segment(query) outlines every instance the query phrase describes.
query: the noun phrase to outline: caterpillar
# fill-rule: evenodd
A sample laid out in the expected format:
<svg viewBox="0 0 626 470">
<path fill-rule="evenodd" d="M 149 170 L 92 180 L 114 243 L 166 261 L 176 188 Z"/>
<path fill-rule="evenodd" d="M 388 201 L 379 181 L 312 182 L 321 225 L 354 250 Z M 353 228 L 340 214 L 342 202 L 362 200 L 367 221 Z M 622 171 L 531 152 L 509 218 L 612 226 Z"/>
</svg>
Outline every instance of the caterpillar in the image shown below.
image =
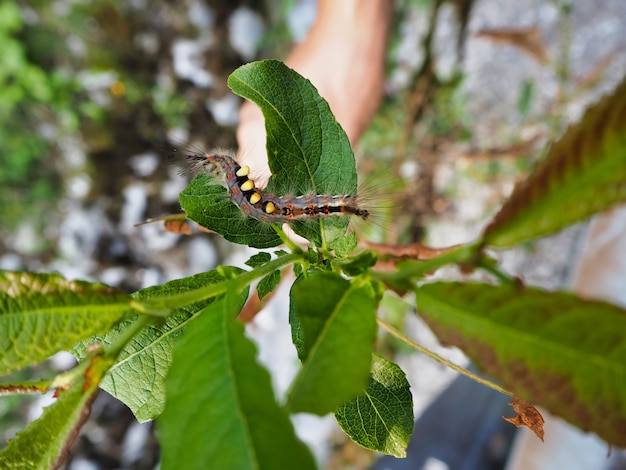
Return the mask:
<svg viewBox="0 0 626 470">
<path fill-rule="evenodd" d="M 247 165 L 241 166 L 228 154 L 220 152 L 210 153 L 196 152 L 184 156 L 190 173 L 195 174 L 203 171 L 220 180 L 226 187 L 231 200 L 247 215 L 261 221 L 271 223 L 288 223 L 292 221 L 332 216 L 347 216 L 354 215 L 365 220 L 370 216 L 368 211 L 360 207 L 357 195 L 338 195 L 332 196 L 322 195 L 280 196 L 272 194 L 266 194 L 256 186 L 254 180 L 250 179 L 250 169 Z"/>
</svg>

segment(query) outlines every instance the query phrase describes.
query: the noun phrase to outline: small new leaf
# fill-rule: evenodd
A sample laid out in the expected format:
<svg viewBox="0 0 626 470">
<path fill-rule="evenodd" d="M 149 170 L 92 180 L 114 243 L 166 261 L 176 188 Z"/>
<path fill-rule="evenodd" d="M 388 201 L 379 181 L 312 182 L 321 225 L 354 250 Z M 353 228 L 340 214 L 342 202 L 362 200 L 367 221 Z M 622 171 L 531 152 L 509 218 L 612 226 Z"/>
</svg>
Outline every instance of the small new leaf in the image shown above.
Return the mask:
<svg viewBox="0 0 626 470">
<path fill-rule="evenodd" d="M 300 276 L 303 272 L 304 269 L 302 264 L 300 263 L 296 263 L 293 267 L 293 271 L 296 278 L 300 277 Z"/>
<path fill-rule="evenodd" d="M 259 283 L 257 287 L 257 291 L 259 300 L 263 299 L 266 295 L 273 291 L 279 283 L 281 278 L 280 270 L 277 270 L 264 277 Z"/>
<path fill-rule="evenodd" d="M 260 252 L 252 256 L 251 256 L 249 260 L 244 263 L 252 268 L 260 267 L 270 261 L 271 257 L 270 253 L 264 252 Z"/>
</svg>

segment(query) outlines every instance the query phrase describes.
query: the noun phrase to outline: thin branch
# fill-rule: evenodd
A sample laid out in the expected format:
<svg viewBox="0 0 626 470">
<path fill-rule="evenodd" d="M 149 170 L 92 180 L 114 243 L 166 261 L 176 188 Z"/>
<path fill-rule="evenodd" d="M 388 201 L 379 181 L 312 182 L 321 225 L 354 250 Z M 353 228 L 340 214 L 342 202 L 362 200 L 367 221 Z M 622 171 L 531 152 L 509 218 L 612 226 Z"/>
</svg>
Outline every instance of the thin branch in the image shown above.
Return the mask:
<svg viewBox="0 0 626 470">
<path fill-rule="evenodd" d="M 441 363 L 480 384 L 484 385 L 505 395 L 513 396 L 513 393 L 509 391 L 489 380 L 479 376 L 464 368 L 446 359 L 416 343 L 393 327 L 385 321 L 378 317 L 377 318 L 377 323 L 389 333 L 413 348 L 423 353 L 429 357 Z"/>
</svg>

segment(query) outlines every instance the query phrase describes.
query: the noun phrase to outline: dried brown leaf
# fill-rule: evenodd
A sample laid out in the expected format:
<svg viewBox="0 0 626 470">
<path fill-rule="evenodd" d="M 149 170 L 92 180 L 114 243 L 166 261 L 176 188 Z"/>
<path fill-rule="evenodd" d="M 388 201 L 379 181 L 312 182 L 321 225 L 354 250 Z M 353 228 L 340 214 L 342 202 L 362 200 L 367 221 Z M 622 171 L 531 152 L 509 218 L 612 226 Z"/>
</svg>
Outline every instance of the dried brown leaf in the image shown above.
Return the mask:
<svg viewBox="0 0 626 470">
<path fill-rule="evenodd" d="M 518 427 L 525 426 L 535 433 L 543 442 L 544 438 L 544 428 L 543 430 L 544 421 L 543 417 L 534 406 L 518 397 L 514 397 L 512 401 L 508 403 L 510 404 L 518 415 L 512 418 L 503 417 L 503 419 L 513 424 Z"/>
<path fill-rule="evenodd" d="M 159 217 L 146 219 L 145 221 L 135 224 L 134 227 L 138 227 L 157 222 L 163 222 L 163 227 L 166 232 L 174 233 L 184 235 L 189 235 L 192 233 L 191 222 L 184 213 L 178 213 Z M 212 233 L 213 232 L 198 225 L 198 228 L 202 231 Z"/>
<path fill-rule="evenodd" d="M 184 235 L 191 235 L 191 228 L 189 222 L 186 220 L 166 220 L 163 225 L 165 231 Z"/>
</svg>

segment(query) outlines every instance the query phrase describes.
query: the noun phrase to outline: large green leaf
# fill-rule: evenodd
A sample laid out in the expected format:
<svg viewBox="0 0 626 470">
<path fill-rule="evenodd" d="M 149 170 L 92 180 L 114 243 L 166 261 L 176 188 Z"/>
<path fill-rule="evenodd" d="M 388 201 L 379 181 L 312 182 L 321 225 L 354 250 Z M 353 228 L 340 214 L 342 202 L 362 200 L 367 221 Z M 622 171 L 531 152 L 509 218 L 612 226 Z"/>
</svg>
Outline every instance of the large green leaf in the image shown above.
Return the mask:
<svg viewBox="0 0 626 470">
<path fill-rule="evenodd" d="M 54 404 L 45 408 L 41 417 L 29 424 L 27 428 L 17 434 L 0 453 L 0 467 L 4 470 L 43 469 L 58 468 L 66 458 L 78 434 L 79 429 L 90 414 L 91 404 L 96 396 L 99 382 L 110 363 L 101 357 L 96 355 L 92 360 L 84 376 L 80 376 L 71 386 L 68 390 L 60 391 L 58 398 Z"/>
<path fill-rule="evenodd" d="M 130 298 L 127 294 L 99 283 L 92 283 L 81 281 L 69 281 L 57 274 L 22 273 L 18 272 L 0 272 L 0 356 L 0 375 L 43 361 L 58 351 L 70 349 L 75 343 L 92 335 L 108 331 L 112 326 L 133 311 L 130 306 Z"/>
<path fill-rule="evenodd" d="M 356 194 L 357 178 L 354 157 L 346 135 L 333 116 L 327 103 L 308 80 L 278 61 L 267 60 L 244 65 L 231 74 L 227 83 L 235 93 L 256 103 L 264 113 L 267 139 L 268 162 L 273 175 L 268 184 L 267 192 L 280 195 L 343 195 Z M 189 218 L 218 233 L 228 240 L 261 248 L 275 246 L 282 242 L 268 224 L 245 216 L 239 208 L 229 200 L 226 189 L 214 183 L 208 175 L 200 174 L 180 195 L 181 205 Z M 325 230 L 327 240 L 335 239 L 345 233 L 348 222 L 347 217 L 330 217 L 325 220 L 296 221 L 291 224 L 294 231 L 318 245 L 322 244 L 321 229 Z"/>
<path fill-rule="evenodd" d="M 215 299 L 212 298 L 180 309 L 169 315 L 164 323 L 146 327 L 129 342 L 121 352 L 116 362 L 102 381 L 101 388 L 125 403 L 135 415 L 138 421 L 143 422 L 156 418 L 163 410 L 165 403 L 165 377 L 171 364 L 174 347 L 180 335 L 195 313 L 203 308 Z M 241 272 L 239 268 L 223 267 L 220 272 L 215 270 L 140 290 L 132 296 L 136 300 L 147 300 L 191 290 L 211 284 L 215 284 Z M 104 335 L 97 335 L 82 343 L 73 351 L 79 358 L 84 356 L 89 345 L 93 343 L 112 344 L 135 319 L 131 319 L 118 325 Z M 240 294 L 242 301 L 247 297 L 248 290 L 244 289 Z"/>
<path fill-rule="evenodd" d="M 340 405 L 362 393 L 368 381 L 371 367 L 371 356 L 376 333 L 376 311 L 377 301 L 373 286 L 353 284 L 336 274 L 327 272 L 317 272 L 295 282 L 291 291 L 290 321 L 294 340 L 302 366 L 289 391 L 287 405 L 292 412 L 309 412 L 321 415 L 335 411 Z"/>
<path fill-rule="evenodd" d="M 563 136 L 551 146 L 546 156 L 526 179 L 516 186 L 512 194 L 483 233 L 486 244 L 498 247 L 507 247 L 525 240 L 554 233 L 568 225 L 585 219 L 595 213 L 606 209 L 615 204 L 626 200 L 626 78 L 610 96 L 604 98 L 589 109 L 579 123 L 569 128 Z"/>
<path fill-rule="evenodd" d="M 593 431 L 607 441 L 621 447 L 626 445 L 626 311 L 607 303 L 596 301 L 584 301 L 570 294 L 545 292 L 538 289 L 477 284 L 434 283 L 421 286 L 416 292 L 419 312 L 443 342 L 460 347 L 486 371 L 523 399 L 543 407 L 587 431 Z"/>
<path fill-rule="evenodd" d="M 370 380 L 363 394 L 343 405 L 336 410 L 335 414 L 337 421 L 346 433 L 352 440 L 366 448 L 401 458 L 406 457 L 406 449 L 414 427 L 413 403 L 409 384 L 403 371 L 395 364 L 374 353 L 372 360 L 372 368 Z"/>
<path fill-rule="evenodd" d="M 305 194 L 311 191 L 318 194 L 350 194 L 356 191 L 357 179 L 353 155 L 347 136 L 332 114 L 327 102 L 320 96 L 312 83 L 279 61 L 265 60 L 244 65 L 233 72 L 228 80 L 229 87 L 237 94 L 256 103 L 262 110 L 266 122 L 268 161 L 274 178 L 268 185 L 268 190 L 277 193 L 294 192 L 298 194 Z"/>
<path fill-rule="evenodd" d="M 242 306 L 228 296 L 206 307 L 190 325 L 176 348 L 172 365 L 167 378 L 167 405 L 157 424 L 158 434 L 162 449 L 163 469 L 195 468 L 238 469 L 275 469 L 294 468 L 311 469 L 316 466 L 307 448 L 296 437 L 289 416 L 276 404 L 268 372 L 257 364 L 255 347 L 244 335 L 244 326 L 234 318 Z"/>
</svg>

